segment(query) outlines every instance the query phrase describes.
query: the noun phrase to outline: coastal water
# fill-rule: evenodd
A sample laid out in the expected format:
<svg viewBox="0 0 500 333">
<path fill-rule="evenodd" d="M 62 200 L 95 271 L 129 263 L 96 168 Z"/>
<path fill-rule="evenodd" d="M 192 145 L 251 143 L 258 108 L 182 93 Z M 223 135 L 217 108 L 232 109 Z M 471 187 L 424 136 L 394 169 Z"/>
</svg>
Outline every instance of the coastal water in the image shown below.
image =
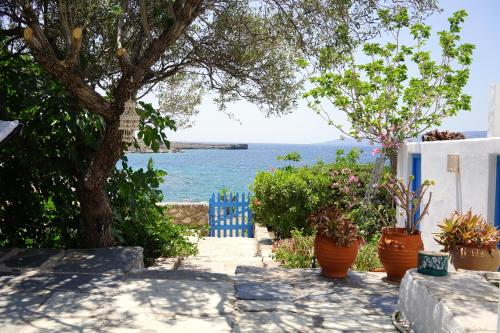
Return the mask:
<svg viewBox="0 0 500 333">
<path fill-rule="evenodd" d="M 128 153 L 129 165 L 135 169 L 146 167 L 148 161 L 151 157 L 156 168 L 162 169 L 168 173 L 161 187 L 164 197 L 164 201 L 207 201 L 212 192 L 216 192 L 225 187 L 234 192 L 248 191 L 251 184 L 258 170 L 269 170 L 289 164 L 294 162 L 277 161 L 276 156 L 298 151 L 303 160 L 295 165 L 311 165 L 320 160 L 327 162 L 334 161 L 338 149 L 350 150 L 353 146 L 345 146 L 321 144 L 298 145 L 284 144 L 249 144 L 249 150 L 185 150 L 181 153 Z M 358 162 L 365 163 L 372 162 L 374 158 L 371 153 L 373 146 L 361 146 L 362 153 Z"/>
</svg>

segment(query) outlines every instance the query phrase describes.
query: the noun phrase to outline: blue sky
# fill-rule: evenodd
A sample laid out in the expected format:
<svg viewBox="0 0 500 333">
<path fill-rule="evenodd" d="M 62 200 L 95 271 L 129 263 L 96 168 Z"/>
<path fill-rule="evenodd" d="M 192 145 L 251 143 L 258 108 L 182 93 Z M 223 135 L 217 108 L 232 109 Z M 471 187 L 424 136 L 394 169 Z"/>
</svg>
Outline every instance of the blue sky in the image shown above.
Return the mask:
<svg viewBox="0 0 500 333">
<path fill-rule="evenodd" d="M 298 108 L 291 114 L 280 117 L 266 118 L 257 106 L 244 102 L 239 102 L 227 106 L 239 121 L 229 119 L 227 115 L 217 110 L 217 107 L 208 94 L 204 99 L 194 127 L 169 134 L 169 139 L 177 141 L 236 142 L 253 143 L 315 143 L 339 139 L 340 133 L 334 128 L 327 125 L 324 120 L 310 110 L 304 101 L 300 101 Z M 463 111 L 458 116 L 445 120 L 441 128 L 451 130 L 486 130 L 489 105 L 489 88 L 494 83 L 500 83 L 500 0 L 494 0 L 443 0 L 439 2 L 444 12 L 435 14 L 428 19 L 427 23 L 431 25 L 434 33 L 447 27 L 447 18 L 456 10 L 465 9 L 469 15 L 464 24 L 462 34 L 463 41 L 470 42 L 476 45 L 470 79 L 465 91 L 472 96 L 472 112 Z M 434 55 L 441 54 L 435 42 L 428 45 Z"/>
</svg>

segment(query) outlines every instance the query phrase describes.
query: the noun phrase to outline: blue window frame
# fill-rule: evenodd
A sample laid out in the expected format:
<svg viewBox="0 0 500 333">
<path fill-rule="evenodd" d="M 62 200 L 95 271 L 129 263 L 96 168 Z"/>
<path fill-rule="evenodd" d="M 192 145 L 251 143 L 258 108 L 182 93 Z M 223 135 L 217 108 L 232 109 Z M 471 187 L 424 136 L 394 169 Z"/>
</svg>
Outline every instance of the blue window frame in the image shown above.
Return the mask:
<svg viewBox="0 0 500 333">
<path fill-rule="evenodd" d="M 412 191 L 416 191 L 421 185 L 421 154 L 412 154 L 412 161 L 411 165 L 412 165 L 411 173 L 413 177 L 413 179 L 411 183 L 411 189 Z M 420 207 L 419 207 L 414 217 L 414 223 L 419 218 L 420 214 Z M 420 229 L 420 226 L 417 226 L 417 229 Z M 497 185 L 498 187 L 498 182 Z"/>
</svg>

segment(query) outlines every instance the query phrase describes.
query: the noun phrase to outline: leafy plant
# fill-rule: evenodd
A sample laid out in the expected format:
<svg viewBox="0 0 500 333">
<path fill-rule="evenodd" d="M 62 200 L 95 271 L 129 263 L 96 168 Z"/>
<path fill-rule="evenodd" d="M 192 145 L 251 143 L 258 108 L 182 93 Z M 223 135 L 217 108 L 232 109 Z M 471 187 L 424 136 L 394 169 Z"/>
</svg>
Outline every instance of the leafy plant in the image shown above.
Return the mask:
<svg viewBox="0 0 500 333">
<path fill-rule="evenodd" d="M 289 154 L 277 156 L 277 160 L 290 161 L 296 162 L 300 162 L 301 160 L 302 159 L 300 154 L 296 152 L 290 152 Z"/>
<path fill-rule="evenodd" d="M 340 53 L 326 48 L 321 55 L 324 70 L 320 76 L 311 78 L 311 82 L 317 86 L 304 95 L 312 99 L 309 104 L 311 108 L 342 132 L 355 138 L 365 138 L 381 144 L 384 156 L 389 156 L 393 175 L 396 175 L 397 151 L 399 146 L 406 138 L 415 137 L 433 126 L 438 125 L 447 117 L 454 116 L 461 110 L 470 110 L 470 96 L 461 92 L 468 82 L 474 44 L 460 43 L 461 25 L 468 14 L 463 10 L 457 11 L 449 19 L 449 29 L 438 32 L 439 42 L 441 48 L 440 59 L 432 59 L 431 52 L 424 49 L 431 36 L 431 27 L 419 22 L 412 24 L 408 10 L 403 6 L 393 11 L 381 9 L 378 13 L 379 21 L 395 40 L 382 44 L 375 42 L 365 43 L 362 48 L 363 53 L 370 61 L 366 63 L 357 63 L 354 48 L 349 52 Z M 335 109 L 345 114 L 351 126 L 346 130 L 339 121 L 340 117 L 333 117 L 329 111 L 322 106 L 324 98 L 331 103 Z M 413 38 L 411 45 L 403 45 L 402 38 L 406 30 Z"/>
<path fill-rule="evenodd" d="M 382 268 L 382 265 L 379 258 L 378 253 L 378 245 L 379 235 L 375 236 L 368 242 L 360 247 L 355 261 L 352 267 L 353 270 L 360 271 L 371 271 Z"/>
<path fill-rule="evenodd" d="M 415 217 L 420 208 L 421 203 L 424 202 L 424 198 L 430 186 L 434 185 L 434 181 L 426 180 L 414 191 L 411 190 L 411 184 L 414 177 L 410 176 L 406 184 L 403 179 L 399 179 L 391 177 L 388 178 L 386 183 L 382 185 L 391 195 L 397 206 L 401 208 L 405 215 L 405 230 L 406 234 L 413 234 L 417 233 L 417 226 L 428 212 L 429 207 L 432 196 L 432 192 L 430 192 L 427 200 L 422 211 L 420 212 L 419 217 L 415 219 Z"/>
<path fill-rule="evenodd" d="M 310 268 L 313 260 L 314 252 L 314 235 L 306 235 L 301 231 L 296 229 L 291 231 L 291 238 L 276 241 L 273 245 L 273 258 L 281 264 L 285 268 Z"/>
<path fill-rule="evenodd" d="M 196 253 L 196 246 L 188 241 L 187 237 L 194 232 L 187 227 L 173 224 L 169 218 L 165 216 L 163 208 L 156 205 L 163 197 L 159 187 L 163 180 L 166 173 L 160 170 L 155 170 L 151 158 L 148 162 L 146 171 L 142 169 L 134 170 L 128 166 L 126 156 L 122 160 L 122 168 L 115 170 L 108 184 L 107 188 L 113 208 L 114 226 L 113 230 L 116 241 L 119 245 L 137 245 L 144 248 L 144 256 L 146 263 L 151 263 L 153 259 L 162 256 L 166 257 L 191 255 Z"/>
<path fill-rule="evenodd" d="M 344 212 L 344 211 L 337 207 L 331 206 L 322 209 L 309 217 L 308 221 L 312 223 L 318 234 L 325 236 L 335 241 L 336 245 L 339 247 L 352 245 L 355 241 L 359 239 L 358 230 L 351 220 Z"/>
<path fill-rule="evenodd" d="M 394 226 L 396 223 L 395 218 L 396 212 L 394 208 L 389 205 L 380 203 L 379 204 L 373 203 L 362 203 L 362 204 L 353 208 L 348 212 L 349 216 L 358 227 L 358 232 L 367 242 L 371 242 L 372 239 L 378 239 L 381 227 L 390 226 Z"/>
<path fill-rule="evenodd" d="M 482 215 L 473 214 L 470 208 L 464 215 L 457 212 L 452 213 L 449 217 L 444 219 L 442 223 L 438 227 L 442 230 L 433 238 L 440 244 L 444 246 L 444 251 L 448 251 L 465 247 L 474 247 L 487 248 L 491 249 L 495 248 L 500 240 L 500 231 L 497 230 L 495 226 L 488 223 Z"/>
<path fill-rule="evenodd" d="M 460 132 L 442 131 L 441 131 L 436 130 L 425 133 L 422 138 L 423 141 L 437 141 L 456 140 L 460 140 L 465 139 L 465 135 L 464 134 Z"/>
</svg>

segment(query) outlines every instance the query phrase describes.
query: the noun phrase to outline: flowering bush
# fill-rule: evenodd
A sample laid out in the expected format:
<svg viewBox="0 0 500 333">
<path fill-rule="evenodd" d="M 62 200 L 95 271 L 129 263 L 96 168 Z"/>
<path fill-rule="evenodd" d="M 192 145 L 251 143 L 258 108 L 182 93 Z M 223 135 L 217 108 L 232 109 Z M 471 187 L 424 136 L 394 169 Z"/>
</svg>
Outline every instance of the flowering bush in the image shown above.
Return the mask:
<svg viewBox="0 0 500 333">
<path fill-rule="evenodd" d="M 307 220 L 309 216 L 324 207 L 336 205 L 344 209 L 352 209 L 354 203 L 358 204 L 364 196 L 366 185 L 370 177 L 372 166 L 356 164 L 357 154 L 355 150 L 345 154 L 340 150 L 335 163 L 327 164 L 320 162 L 313 166 L 307 167 L 294 167 L 283 169 L 279 169 L 269 172 L 259 172 L 256 177 L 252 186 L 253 197 L 252 206 L 256 222 L 263 224 L 275 232 L 276 238 L 290 238 L 292 229 L 300 229 L 306 234 L 311 234 L 313 230 Z M 374 200 L 383 202 L 384 195 Z"/>
<path fill-rule="evenodd" d="M 291 230 L 291 238 L 276 241 L 273 245 L 273 258 L 286 268 L 310 268 L 313 260 L 314 252 L 314 235 L 304 235 L 302 231 L 298 230 Z"/>
</svg>

